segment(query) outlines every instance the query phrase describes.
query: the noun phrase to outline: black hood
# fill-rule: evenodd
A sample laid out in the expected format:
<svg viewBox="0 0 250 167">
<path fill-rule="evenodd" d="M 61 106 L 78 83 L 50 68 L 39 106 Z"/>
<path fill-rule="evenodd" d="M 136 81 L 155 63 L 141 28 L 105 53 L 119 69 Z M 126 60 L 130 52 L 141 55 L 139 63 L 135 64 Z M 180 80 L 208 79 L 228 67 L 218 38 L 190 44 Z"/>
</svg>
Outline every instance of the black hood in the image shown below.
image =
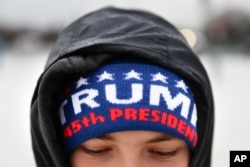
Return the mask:
<svg viewBox="0 0 250 167">
<path fill-rule="evenodd" d="M 61 34 L 50 54 L 44 71 L 40 77 L 32 99 L 31 110 L 31 128 L 33 149 L 36 161 L 38 167 L 62 167 L 67 166 L 66 161 L 60 143 L 57 126 L 58 95 L 62 88 L 65 80 L 74 74 L 89 72 L 95 70 L 103 64 L 115 58 L 130 56 L 136 57 L 155 64 L 179 74 L 189 82 L 195 95 L 198 113 L 198 120 L 197 124 L 199 137 L 198 141 L 198 145 L 193 155 L 191 163 L 191 167 L 210 167 L 211 152 L 213 133 L 214 113 L 213 98 L 210 83 L 206 72 L 198 58 L 189 47 L 184 38 L 175 27 L 160 17 L 148 12 L 135 10 L 123 10 L 109 7 L 91 13 L 77 20 L 66 28 Z"/>
</svg>

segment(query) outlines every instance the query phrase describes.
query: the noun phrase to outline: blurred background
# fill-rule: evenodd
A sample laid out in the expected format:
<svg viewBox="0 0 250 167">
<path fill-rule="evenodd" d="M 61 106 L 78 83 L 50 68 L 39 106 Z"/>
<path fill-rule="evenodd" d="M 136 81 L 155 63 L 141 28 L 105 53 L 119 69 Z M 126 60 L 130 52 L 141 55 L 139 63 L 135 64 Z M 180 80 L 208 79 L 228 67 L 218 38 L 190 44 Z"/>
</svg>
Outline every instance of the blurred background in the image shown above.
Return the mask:
<svg viewBox="0 0 250 167">
<path fill-rule="evenodd" d="M 215 105 L 216 113 L 212 163 L 212 167 L 225 167 L 229 166 L 229 150 L 250 150 L 250 136 L 249 132 L 250 124 L 250 108 L 249 110 L 250 83 L 250 1 L 246 0 L 190 0 L 186 1 L 180 0 L 104 0 L 76 0 L 72 1 L 60 0 L 45 0 L 41 1 L 25 0 L 0 0 L 0 114 L 0 167 L 7 167 L 20 166 L 25 167 L 34 167 L 35 165 L 32 153 L 30 135 L 29 114 L 31 97 L 38 78 L 43 69 L 47 57 L 52 46 L 61 30 L 70 23 L 81 16 L 93 10 L 107 6 L 113 6 L 125 8 L 141 9 L 153 12 L 165 18 L 179 28 L 185 34 L 206 68 L 212 83 L 215 100 Z"/>
</svg>

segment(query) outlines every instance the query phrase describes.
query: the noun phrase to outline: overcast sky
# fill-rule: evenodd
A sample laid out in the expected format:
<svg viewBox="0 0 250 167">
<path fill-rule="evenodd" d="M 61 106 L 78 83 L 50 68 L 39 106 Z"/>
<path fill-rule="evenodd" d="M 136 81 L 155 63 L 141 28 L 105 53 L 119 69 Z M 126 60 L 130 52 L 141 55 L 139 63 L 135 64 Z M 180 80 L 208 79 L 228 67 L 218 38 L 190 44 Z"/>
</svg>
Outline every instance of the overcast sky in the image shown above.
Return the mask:
<svg viewBox="0 0 250 167">
<path fill-rule="evenodd" d="M 169 21 L 179 25 L 197 27 L 201 25 L 207 17 L 219 12 L 222 11 L 229 6 L 247 10 L 249 11 L 250 5 L 250 0 L 190 0 L 186 1 L 180 0 L 109 0 L 76 0 L 72 1 L 68 0 L 20 0 L 0 0 L 0 24 L 4 24 L 5 26 L 18 27 L 33 27 L 38 28 L 63 27 L 65 26 L 77 18 L 95 9 L 109 5 L 126 8 L 137 8 L 149 10 L 162 16 L 169 20 Z M 208 13 L 207 10 L 210 7 L 213 11 Z"/>
</svg>

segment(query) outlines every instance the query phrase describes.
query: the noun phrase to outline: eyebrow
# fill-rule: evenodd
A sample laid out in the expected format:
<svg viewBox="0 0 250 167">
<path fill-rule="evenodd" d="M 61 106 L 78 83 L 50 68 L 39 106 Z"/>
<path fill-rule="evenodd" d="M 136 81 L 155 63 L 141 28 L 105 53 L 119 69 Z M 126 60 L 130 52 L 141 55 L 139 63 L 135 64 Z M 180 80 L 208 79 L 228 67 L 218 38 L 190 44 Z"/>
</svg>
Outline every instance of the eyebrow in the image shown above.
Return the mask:
<svg viewBox="0 0 250 167">
<path fill-rule="evenodd" d="M 106 140 L 114 141 L 116 139 L 110 135 L 104 135 L 102 136 L 96 137 L 97 139 Z"/>
<path fill-rule="evenodd" d="M 166 141 L 168 141 L 175 138 L 171 136 L 166 134 L 162 134 L 160 135 L 155 137 L 147 141 L 146 143 L 156 143 Z"/>
</svg>

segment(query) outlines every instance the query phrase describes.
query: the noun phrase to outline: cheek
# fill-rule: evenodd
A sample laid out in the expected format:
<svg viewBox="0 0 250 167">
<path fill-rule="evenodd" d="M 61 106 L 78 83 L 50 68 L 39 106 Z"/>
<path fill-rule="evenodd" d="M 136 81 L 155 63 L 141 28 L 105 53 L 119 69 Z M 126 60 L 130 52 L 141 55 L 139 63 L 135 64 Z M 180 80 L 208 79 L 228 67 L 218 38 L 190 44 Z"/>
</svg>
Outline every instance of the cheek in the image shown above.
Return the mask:
<svg viewBox="0 0 250 167">
<path fill-rule="evenodd" d="M 88 160 L 89 159 L 87 159 L 81 154 L 76 151 L 77 152 L 75 152 L 71 155 L 70 162 L 70 167 L 94 167 L 93 164 L 89 163 Z"/>
<path fill-rule="evenodd" d="M 188 150 L 184 150 L 186 151 L 181 152 L 176 158 L 173 162 L 176 164 L 172 166 L 175 167 L 189 167 L 190 159 L 190 152 Z"/>
<path fill-rule="evenodd" d="M 165 160 L 161 160 L 150 157 L 147 158 L 146 161 L 149 167 L 189 167 L 190 159 L 190 152 L 187 150 L 183 150 L 181 151 L 173 157 Z"/>
<path fill-rule="evenodd" d="M 85 155 L 82 153 L 76 151 L 71 155 L 70 162 L 70 167 L 118 167 L 119 165 L 119 163 L 117 163 L 117 159 L 113 158 L 115 157 L 96 158 L 90 158 Z"/>
</svg>

